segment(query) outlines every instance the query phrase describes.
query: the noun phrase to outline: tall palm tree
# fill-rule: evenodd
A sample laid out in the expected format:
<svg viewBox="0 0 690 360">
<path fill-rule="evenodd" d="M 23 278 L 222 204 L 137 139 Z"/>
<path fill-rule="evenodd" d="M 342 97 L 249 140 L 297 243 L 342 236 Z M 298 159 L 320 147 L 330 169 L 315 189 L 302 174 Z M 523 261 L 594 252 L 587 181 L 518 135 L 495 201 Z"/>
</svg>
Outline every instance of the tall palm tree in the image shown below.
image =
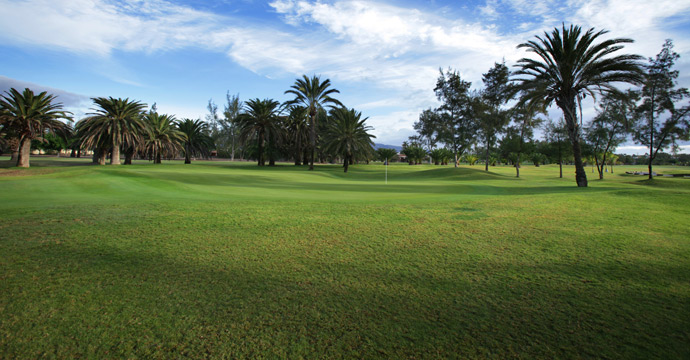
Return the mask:
<svg viewBox="0 0 690 360">
<path fill-rule="evenodd" d="M 17 167 L 30 167 L 30 158 L 31 140 L 41 137 L 46 131 L 51 132 L 60 131 L 68 125 L 60 120 L 61 118 L 72 122 L 71 113 L 62 110 L 62 104 L 53 102 L 57 97 L 44 91 L 37 95 L 26 87 L 22 93 L 12 88 L 0 97 L 0 123 L 18 139 L 18 148 Z"/>
<path fill-rule="evenodd" d="M 529 52 L 536 54 L 537 59 L 523 58 L 518 61 L 516 75 L 523 76 L 516 79 L 523 96 L 522 101 L 542 102 L 547 106 L 554 102 L 563 112 L 573 150 L 576 169 L 576 181 L 578 186 L 587 187 L 586 173 L 583 166 L 580 145 L 580 125 L 577 116 L 577 109 L 583 99 L 588 95 L 593 97 L 598 93 L 616 92 L 615 83 L 640 83 L 643 72 L 639 64 L 640 56 L 627 54 L 610 57 L 609 55 L 623 48 L 622 44 L 634 42 L 630 39 L 618 38 L 597 42 L 601 36 L 607 34 L 605 30 L 596 32 L 592 27 L 583 34 L 581 27 L 572 25 L 567 29 L 564 24 L 561 29 L 556 28 L 550 33 L 545 33 L 543 38 L 538 36 L 534 40 L 518 45 L 518 48 L 524 48 Z"/>
<path fill-rule="evenodd" d="M 288 115 L 286 119 L 286 128 L 287 140 L 294 154 L 294 165 L 301 165 L 302 155 L 309 138 L 310 129 L 307 121 L 308 115 L 308 109 L 302 106 L 292 105 L 287 108 Z"/>
<path fill-rule="evenodd" d="M 265 166 L 265 161 L 264 154 L 267 140 L 278 138 L 282 130 L 279 120 L 279 102 L 271 99 L 267 99 L 261 100 L 257 98 L 248 101 L 244 103 L 245 111 L 237 117 L 237 122 L 240 133 L 240 139 L 245 143 L 256 138 L 258 150 L 258 157 L 257 155 L 258 166 Z"/>
<path fill-rule="evenodd" d="M 146 128 L 143 117 L 146 104 L 128 99 L 96 97 L 92 99 L 98 107 L 89 116 L 80 122 L 79 127 L 83 137 L 85 146 L 90 147 L 95 147 L 102 157 L 106 151 L 105 146 L 111 147 L 111 165 L 120 165 L 120 155 L 122 143 L 133 144 L 139 142 L 138 137 L 142 135 Z"/>
<path fill-rule="evenodd" d="M 343 156 L 344 164 L 344 172 L 347 172 L 349 165 L 356 155 L 370 155 L 374 153 L 373 148 L 374 144 L 372 140 L 375 136 L 368 133 L 373 128 L 364 124 L 368 118 L 361 119 L 361 113 L 351 109 L 344 108 L 336 108 L 331 111 L 332 120 L 327 128 L 325 136 L 326 147 L 327 151 Z"/>
<path fill-rule="evenodd" d="M 289 104 L 300 104 L 308 109 L 308 113 L 310 118 L 310 130 L 311 153 L 309 170 L 314 170 L 314 160 L 316 148 L 316 140 L 317 136 L 316 132 L 317 126 L 316 122 L 318 110 L 326 106 L 334 107 L 343 105 L 336 99 L 331 97 L 332 94 L 339 93 L 337 89 L 330 87 L 330 79 L 321 82 L 320 77 L 315 75 L 309 78 L 304 74 L 302 79 L 296 79 L 295 84 L 293 84 L 289 90 L 285 91 L 285 94 L 294 94 L 296 98 L 289 102 Z"/>
<path fill-rule="evenodd" d="M 187 141 L 187 136 L 175 126 L 176 120 L 173 115 L 161 114 L 151 111 L 145 115 L 144 119 L 147 126 L 145 136 L 145 150 L 154 160 L 154 164 L 160 164 L 163 156 L 167 158 L 174 158 L 183 148 L 183 144 Z"/>
<path fill-rule="evenodd" d="M 200 120 L 185 119 L 176 122 L 178 130 L 186 135 L 186 138 L 184 144 L 185 160 L 185 164 L 191 164 L 191 159 L 192 155 L 200 155 L 206 157 L 210 154 L 210 150 L 214 145 L 213 139 L 207 134 L 209 133 L 208 124 Z"/>
</svg>

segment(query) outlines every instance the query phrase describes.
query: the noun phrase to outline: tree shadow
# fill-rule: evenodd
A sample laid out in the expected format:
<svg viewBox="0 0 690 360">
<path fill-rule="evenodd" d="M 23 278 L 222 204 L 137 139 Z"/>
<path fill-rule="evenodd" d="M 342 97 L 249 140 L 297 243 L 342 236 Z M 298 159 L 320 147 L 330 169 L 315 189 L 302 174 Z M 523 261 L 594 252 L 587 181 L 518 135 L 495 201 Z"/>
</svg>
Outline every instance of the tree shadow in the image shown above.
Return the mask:
<svg viewBox="0 0 690 360">
<path fill-rule="evenodd" d="M 23 266 L 22 274 L 6 263 L 4 294 L 0 299 L 4 305 L 4 335 L 5 355 L 47 354 L 92 357 L 164 357 L 187 356 L 220 357 L 301 357 L 316 354 L 325 357 L 503 357 L 557 358 L 574 356 L 618 358 L 643 357 L 686 358 L 690 353 L 687 347 L 689 313 L 678 287 L 687 288 L 688 276 L 685 267 L 635 261 L 622 267 L 617 261 L 537 264 L 462 260 L 434 266 L 453 267 L 455 272 L 436 273 L 430 268 L 398 258 L 392 266 L 387 258 L 360 263 L 346 263 L 297 255 L 289 259 L 270 254 L 253 258 L 223 246 L 229 257 L 210 262 L 191 250 L 175 259 L 145 245 L 139 251 L 109 245 L 83 242 L 78 246 L 66 244 L 14 247 Z M 665 279 L 668 288 L 649 285 L 657 279 Z M 50 342 L 27 342 L 23 340 L 50 336 Z"/>
</svg>

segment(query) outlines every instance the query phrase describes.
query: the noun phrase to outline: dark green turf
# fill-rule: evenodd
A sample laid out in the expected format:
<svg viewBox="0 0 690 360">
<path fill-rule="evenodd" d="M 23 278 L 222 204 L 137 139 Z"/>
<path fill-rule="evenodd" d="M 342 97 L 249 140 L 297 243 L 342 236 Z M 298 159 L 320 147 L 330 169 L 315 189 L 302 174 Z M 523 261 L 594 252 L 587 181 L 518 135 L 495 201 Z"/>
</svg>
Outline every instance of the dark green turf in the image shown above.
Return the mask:
<svg viewBox="0 0 690 360">
<path fill-rule="evenodd" d="M 499 167 L 486 174 L 481 167 L 390 166 L 388 184 L 384 184 L 383 165 L 356 165 L 345 175 L 339 166 L 318 166 L 314 172 L 288 165 L 260 168 L 248 163 L 200 162 L 192 165 L 140 163 L 129 167 L 90 166 L 73 159 L 32 159 L 31 169 L 0 168 L 0 357 L 175 358 L 183 357 L 354 358 L 690 358 L 690 179 L 655 179 L 651 184 L 618 168 L 604 181 L 590 179 L 590 188 L 576 189 L 568 167 L 569 179 L 557 179 L 558 167 L 523 167 L 518 180 L 511 167 Z"/>
</svg>

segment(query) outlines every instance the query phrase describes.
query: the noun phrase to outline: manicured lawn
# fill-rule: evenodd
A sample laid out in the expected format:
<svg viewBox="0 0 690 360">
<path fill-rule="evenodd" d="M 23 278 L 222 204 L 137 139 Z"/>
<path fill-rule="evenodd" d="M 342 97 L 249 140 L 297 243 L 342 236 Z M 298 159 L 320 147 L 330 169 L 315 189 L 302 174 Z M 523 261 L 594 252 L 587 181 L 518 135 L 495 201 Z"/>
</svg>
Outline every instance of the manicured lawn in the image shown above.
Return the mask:
<svg viewBox="0 0 690 360">
<path fill-rule="evenodd" d="M 624 175 L 624 170 L 645 170 L 645 166 L 619 167 L 602 182 L 589 172 L 590 188 L 576 189 L 570 167 L 565 169 L 568 179 L 559 179 L 557 166 L 523 167 L 518 180 L 512 167 L 496 167 L 486 174 L 480 166 L 447 167 L 392 165 L 385 185 L 383 165 L 356 165 L 345 175 L 339 166 L 320 165 L 313 171 L 288 165 L 258 168 L 252 163 L 204 162 L 187 165 L 176 162 L 154 165 L 144 161 L 129 167 L 89 166 L 87 160 L 32 158 L 32 169 L 8 168 L 7 157 L 1 157 L 0 182 L 0 358 L 75 357 L 100 358 L 258 357 L 279 358 L 642 358 L 690 358 L 690 179 L 655 179 L 652 184 L 637 176 Z M 657 167 L 657 172 L 690 172 L 689 168 Z"/>
</svg>

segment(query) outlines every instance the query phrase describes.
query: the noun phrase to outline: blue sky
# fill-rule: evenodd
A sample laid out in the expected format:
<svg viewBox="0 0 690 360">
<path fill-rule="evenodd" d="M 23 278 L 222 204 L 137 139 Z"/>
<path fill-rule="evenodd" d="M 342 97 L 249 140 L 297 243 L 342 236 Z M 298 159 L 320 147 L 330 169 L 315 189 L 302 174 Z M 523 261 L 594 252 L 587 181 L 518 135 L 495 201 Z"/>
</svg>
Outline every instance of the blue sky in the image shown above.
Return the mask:
<svg viewBox="0 0 690 360">
<path fill-rule="evenodd" d="M 437 106 L 433 90 L 439 67 L 456 69 L 477 87 L 481 87 L 481 74 L 504 58 L 509 67 L 526 54 L 515 46 L 564 23 L 609 30 L 610 37 L 629 37 L 636 41 L 624 50 L 649 57 L 658 53 L 666 37 L 673 39 L 681 60 L 676 64 L 681 73 L 680 85 L 690 87 L 690 0 L 586 0 L 552 1 L 548 0 L 426 1 L 209 1 L 134 0 L 129 1 L 81 0 L 0 0 L 0 89 L 25 86 L 52 91 L 79 118 L 91 107 L 90 96 L 130 97 L 151 104 L 156 102 L 160 112 L 174 114 L 179 118 L 205 118 L 207 101 L 212 98 L 222 110 L 226 93 L 239 94 L 241 99 L 258 98 L 290 99 L 283 92 L 302 74 L 316 74 L 331 80 L 343 104 L 361 111 L 367 116 L 379 143 L 398 145 L 414 132 L 412 126 L 422 109 Z M 641 150 L 627 143 L 619 152 L 635 153 Z M 585 120 L 594 115 L 593 105 L 584 109 Z M 551 113 L 554 118 L 561 116 L 555 108 Z"/>
</svg>

